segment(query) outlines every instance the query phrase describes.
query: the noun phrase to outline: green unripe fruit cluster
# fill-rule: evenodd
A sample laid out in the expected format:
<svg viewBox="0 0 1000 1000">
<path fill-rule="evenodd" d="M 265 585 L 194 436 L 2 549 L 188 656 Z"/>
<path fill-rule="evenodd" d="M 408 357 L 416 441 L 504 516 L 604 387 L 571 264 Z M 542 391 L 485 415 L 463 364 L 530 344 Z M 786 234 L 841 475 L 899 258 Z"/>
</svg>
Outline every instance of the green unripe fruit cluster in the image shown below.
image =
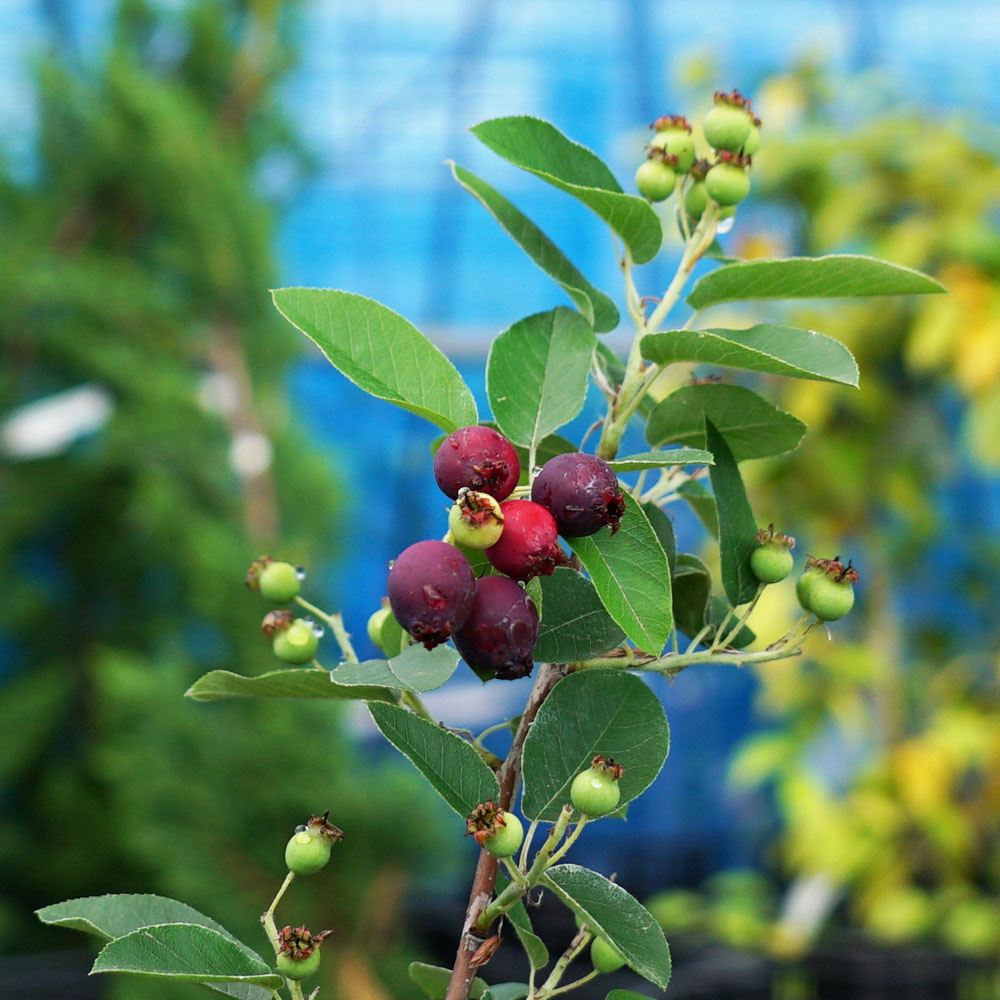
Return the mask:
<svg viewBox="0 0 1000 1000">
<path fill-rule="evenodd" d="M 600 973 L 607 974 L 618 970 L 626 964 L 625 958 L 617 948 L 605 939 L 601 937 L 595 937 L 591 946 L 591 959 L 594 969 Z"/>
<path fill-rule="evenodd" d="M 620 802 L 621 794 L 619 781 L 624 769 L 612 761 L 599 757 L 595 757 L 591 767 L 580 773 L 573 780 L 570 790 L 571 803 L 576 810 L 591 817 L 601 817 L 615 810 Z"/>
<path fill-rule="evenodd" d="M 272 647 L 275 654 L 279 659 L 292 664 L 302 664 L 310 662 L 315 656 L 318 646 L 318 638 L 315 625 L 310 621 L 300 618 L 294 620 L 284 629 L 275 634 L 272 641 Z"/>
<path fill-rule="evenodd" d="M 750 562 L 753 573 L 761 583 L 770 584 L 782 581 L 791 573 L 794 563 L 791 552 L 796 540 L 785 533 L 775 532 L 772 524 L 767 529 L 763 529 L 757 533 L 758 546 L 752 554 Z"/>
<path fill-rule="evenodd" d="M 643 162 L 636 171 L 635 179 L 636 185 L 641 194 L 651 202 L 658 202 L 666 199 L 674 190 L 676 183 L 676 173 L 663 159 L 651 158 Z"/>
<path fill-rule="evenodd" d="M 849 563 L 846 567 L 836 559 L 811 559 L 805 571 L 796 582 L 796 593 L 801 607 L 823 621 L 835 621 L 844 617 L 852 610 L 855 598 L 853 585 L 858 579 L 857 571 Z"/>
<path fill-rule="evenodd" d="M 682 116 L 664 116 L 653 123 L 656 133 L 650 143 L 652 148 L 661 150 L 670 155 L 677 157 L 677 173 L 686 174 L 694 162 L 696 153 L 690 127 Z"/>
<path fill-rule="evenodd" d="M 755 122 L 746 100 L 738 92 L 734 91 L 728 94 L 718 91 L 715 96 L 715 105 L 708 113 L 703 122 L 703 131 L 706 139 L 715 149 L 738 153 L 744 148 Z"/>
<path fill-rule="evenodd" d="M 289 871 L 301 876 L 313 874 L 321 870 L 328 863 L 331 853 L 332 841 L 321 833 L 312 831 L 308 828 L 298 830 L 289 840 L 285 849 L 285 862 Z"/>
<path fill-rule="evenodd" d="M 511 857 L 519 850 L 523 841 L 523 827 L 518 817 L 509 811 L 499 814 L 502 818 L 502 824 L 498 821 L 496 832 L 483 839 L 482 846 L 491 854 L 499 858 Z"/>
<path fill-rule="evenodd" d="M 277 970 L 288 979 L 299 981 L 309 977 L 317 972 L 320 966 L 321 954 L 318 948 L 304 958 L 294 958 L 290 955 L 285 953 L 278 954 L 276 961 Z"/>
<path fill-rule="evenodd" d="M 278 603 L 283 603 L 291 600 L 298 595 L 300 588 L 300 574 L 296 567 L 286 562 L 270 562 L 260 571 L 257 580 L 260 593 L 268 600 Z"/>
<path fill-rule="evenodd" d="M 721 161 L 710 168 L 705 180 L 706 193 L 718 204 L 725 207 L 736 205 L 746 197 L 750 189 L 750 180 L 746 170 L 735 162 Z"/>
</svg>

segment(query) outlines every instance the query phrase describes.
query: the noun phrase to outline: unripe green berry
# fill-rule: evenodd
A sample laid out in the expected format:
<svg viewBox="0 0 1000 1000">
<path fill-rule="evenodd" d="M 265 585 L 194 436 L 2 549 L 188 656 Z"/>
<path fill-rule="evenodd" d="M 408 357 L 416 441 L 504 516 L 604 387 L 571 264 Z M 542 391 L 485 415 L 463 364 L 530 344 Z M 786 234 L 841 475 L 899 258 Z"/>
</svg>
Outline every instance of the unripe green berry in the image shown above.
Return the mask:
<svg viewBox="0 0 1000 1000">
<path fill-rule="evenodd" d="M 601 937 L 595 937 L 591 946 L 591 959 L 594 969 L 600 973 L 605 974 L 616 971 L 626 964 L 625 958 L 617 948 L 605 939 Z"/>
<path fill-rule="evenodd" d="M 771 544 L 760 545 L 752 554 L 750 562 L 752 571 L 759 581 L 766 584 L 778 583 L 786 578 L 791 572 L 794 566 L 794 562 L 791 552 L 787 546 Z"/>
<path fill-rule="evenodd" d="M 684 195 L 684 205 L 689 218 L 696 220 L 700 219 L 708 204 L 708 195 L 704 181 L 695 181 L 689 185 Z"/>
<path fill-rule="evenodd" d="M 748 174 L 742 167 L 730 163 L 722 162 L 713 166 L 709 171 L 705 180 L 706 193 L 720 206 L 731 206 L 735 205 L 744 199 L 750 191 L 750 180 Z"/>
<path fill-rule="evenodd" d="M 812 583 L 808 592 L 808 609 L 823 621 L 833 621 L 841 619 L 849 613 L 854 603 L 854 592 L 852 584 L 847 579 L 839 580 L 827 573 L 819 575 Z"/>
<path fill-rule="evenodd" d="M 678 161 L 676 169 L 678 173 L 683 174 L 689 171 L 695 159 L 696 154 L 694 141 L 687 129 L 674 127 L 656 133 L 650 143 L 651 147 L 663 150 L 667 153 L 677 157 Z"/>
<path fill-rule="evenodd" d="M 703 123 L 703 131 L 706 139 L 715 149 L 739 152 L 744 146 L 750 134 L 752 123 L 749 113 L 743 108 L 727 103 L 718 103 L 707 114 Z"/>
<path fill-rule="evenodd" d="M 750 156 L 755 155 L 759 148 L 760 144 L 760 133 L 758 124 L 752 123 L 750 131 L 741 151 L 743 155 Z"/>
<path fill-rule="evenodd" d="M 448 524 L 452 540 L 457 544 L 469 549 L 482 550 L 489 548 L 499 540 L 503 530 L 504 518 L 499 501 L 487 493 L 463 489 L 449 511 Z"/>
<path fill-rule="evenodd" d="M 297 831 L 289 840 L 285 849 L 285 862 L 288 870 L 299 876 L 309 875 L 318 872 L 328 863 L 331 853 L 332 841 L 319 833 L 314 833 L 307 829 Z"/>
<path fill-rule="evenodd" d="M 291 600 L 299 593 L 300 587 L 299 571 L 294 566 L 286 562 L 270 562 L 260 572 L 258 578 L 258 586 L 261 594 L 268 600 L 278 603 L 283 603 Z"/>
<path fill-rule="evenodd" d="M 304 619 L 296 619 L 285 629 L 274 634 L 272 647 L 276 656 L 283 661 L 294 664 L 301 664 L 310 662 L 314 657 L 318 647 L 318 637 L 313 623 Z"/>
<path fill-rule="evenodd" d="M 509 811 L 500 813 L 503 822 L 492 836 L 485 837 L 482 842 L 482 846 L 491 854 L 499 858 L 510 857 L 520 849 L 523 839 L 523 827 L 518 817 Z"/>
<path fill-rule="evenodd" d="M 598 756 L 593 759 L 591 767 L 580 773 L 573 780 L 570 791 L 571 803 L 576 810 L 591 817 L 602 817 L 617 808 L 621 795 L 619 781 L 624 769 L 612 760 Z"/>
<path fill-rule="evenodd" d="M 814 567 L 810 567 L 805 570 L 796 581 L 796 596 L 801 607 L 806 611 L 810 611 L 810 596 L 811 590 L 815 582 L 822 574 L 821 570 Z"/>
<path fill-rule="evenodd" d="M 381 640 L 381 633 L 382 627 L 391 614 L 389 607 L 382 607 L 374 612 L 369 618 L 367 624 L 367 633 L 371 642 L 380 649 L 382 649 Z"/>
<path fill-rule="evenodd" d="M 279 972 L 289 979 L 297 981 L 302 980 L 316 973 L 319 969 L 321 958 L 321 951 L 317 948 L 304 958 L 297 959 L 286 953 L 279 953 L 276 959 L 276 965 Z"/>
<path fill-rule="evenodd" d="M 650 201 L 657 202 L 664 200 L 672 193 L 676 184 L 676 175 L 673 169 L 661 160 L 653 158 L 642 162 L 636 172 L 635 179 L 636 185 L 641 194 Z"/>
</svg>

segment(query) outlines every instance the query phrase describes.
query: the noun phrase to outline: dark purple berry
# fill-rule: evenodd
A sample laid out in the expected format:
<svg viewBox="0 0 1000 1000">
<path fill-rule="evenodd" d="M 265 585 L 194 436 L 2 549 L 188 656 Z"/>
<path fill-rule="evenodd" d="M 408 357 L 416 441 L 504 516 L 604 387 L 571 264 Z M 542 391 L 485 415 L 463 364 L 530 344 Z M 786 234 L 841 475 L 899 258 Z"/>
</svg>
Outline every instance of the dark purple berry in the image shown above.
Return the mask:
<svg viewBox="0 0 1000 1000">
<path fill-rule="evenodd" d="M 530 674 L 533 667 L 532 653 L 538 634 L 539 616 L 534 604 L 517 583 L 507 577 L 491 575 L 478 580 L 471 612 L 464 625 L 454 635 L 455 645 L 468 665 L 479 670 L 492 670 L 499 679 L 511 680 Z"/>
<path fill-rule="evenodd" d="M 615 533 L 625 510 L 625 501 L 615 473 L 605 461 L 594 455 L 579 453 L 568 453 L 555 456 L 546 463 L 535 479 L 532 488 L 532 500 L 548 509 L 556 520 L 560 534 L 568 538 L 592 535 L 608 524 Z"/>
<path fill-rule="evenodd" d="M 465 623 L 472 605 L 475 589 L 475 577 L 466 556 L 452 545 L 435 540 L 417 542 L 403 551 L 393 564 L 388 577 L 387 591 L 392 613 L 403 628 L 415 639 L 429 649 L 444 642 Z"/>
<path fill-rule="evenodd" d="M 488 427 L 474 425 L 455 430 L 444 439 L 434 458 L 434 473 L 437 484 L 448 497 L 456 499 L 461 488 L 466 487 L 472 490 L 489 494 L 498 500 L 505 500 L 516 487 L 520 474 L 520 463 L 514 446 L 500 432 Z"/>
<path fill-rule="evenodd" d="M 504 528 L 499 540 L 484 552 L 494 567 L 514 579 L 524 582 L 538 575 L 550 575 L 556 566 L 564 561 L 565 557 L 558 544 L 558 529 L 554 519 L 547 509 L 529 500 L 510 500 L 500 504 L 504 520 Z"/>
</svg>

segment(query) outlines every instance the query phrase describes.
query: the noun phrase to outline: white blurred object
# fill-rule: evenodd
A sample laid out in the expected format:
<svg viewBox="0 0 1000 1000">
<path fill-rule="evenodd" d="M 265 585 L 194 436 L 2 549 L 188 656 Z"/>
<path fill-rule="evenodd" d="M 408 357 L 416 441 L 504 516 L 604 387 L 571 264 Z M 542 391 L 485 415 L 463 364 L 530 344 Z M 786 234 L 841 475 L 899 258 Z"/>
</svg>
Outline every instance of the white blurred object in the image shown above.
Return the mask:
<svg viewBox="0 0 1000 1000">
<path fill-rule="evenodd" d="M 250 479 L 261 475 L 269 469 L 272 461 L 273 449 L 269 440 L 265 435 L 255 431 L 241 431 L 234 436 L 229 450 L 229 460 L 236 472 L 244 479 Z"/>
<path fill-rule="evenodd" d="M 0 452 L 9 457 L 22 460 L 49 457 L 64 451 L 80 438 L 98 430 L 106 423 L 114 409 L 111 393 L 103 386 L 93 383 L 87 383 L 26 404 L 14 410 L 0 426 Z"/>
<path fill-rule="evenodd" d="M 238 403 L 238 390 L 235 380 L 227 374 L 213 371 L 205 374 L 200 381 L 197 396 L 199 404 L 204 410 L 227 416 L 231 415 L 236 411 Z"/>
</svg>

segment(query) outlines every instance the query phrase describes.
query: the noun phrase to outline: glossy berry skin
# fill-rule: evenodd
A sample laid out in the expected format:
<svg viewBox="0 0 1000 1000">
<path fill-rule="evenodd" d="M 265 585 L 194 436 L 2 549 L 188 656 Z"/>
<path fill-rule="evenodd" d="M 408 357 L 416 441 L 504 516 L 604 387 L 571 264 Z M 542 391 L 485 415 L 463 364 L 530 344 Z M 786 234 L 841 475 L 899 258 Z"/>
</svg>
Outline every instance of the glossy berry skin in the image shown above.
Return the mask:
<svg viewBox="0 0 1000 1000">
<path fill-rule="evenodd" d="M 276 966 L 279 972 L 289 979 L 297 981 L 302 980 L 316 973 L 320 967 L 321 954 L 318 948 L 302 959 L 296 959 L 285 953 L 279 953 L 276 959 Z"/>
<path fill-rule="evenodd" d="M 504 825 L 500 826 L 496 833 L 484 839 L 482 846 L 491 854 L 499 858 L 509 857 L 515 854 L 520 848 L 523 838 L 523 827 L 518 817 L 510 812 L 502 812 Z"/>
<path fill-rule="evenodd" d="M 434 458 L 434 474 L 437 484 L 445 494 L 454 500 L 462 487 L 485 493 L 501 501 L 509 496 L 517 484 L 520 474 L 520 463 L 514 445 L 493 428 L 474 425 L 455 430 L 444 439 Z"/>
<path fill-rule="evenodd" d="M 332 843 L 329 838 L 312 833 L 308 830 L 295 832 L 288 842 L 285 849 L 285 863 L 290 872 L 302 876 L 312 874 L 322 869 L 328 863 L 331 853 Z"/>
<path fill-rule="evenodd" d="M 707 194 L 718 204 L 722 206 L 732 206 L 743 200 L 750 191 L 750 180 L 746 170 L 731 164 L 723 163 L 718 163 L 711 168 L 706 176 L 705 185 Z"/>
<path fill-rule="evenodd" d="M 318 646 L 318 638 L 312 623 L 303 619 L 295 619 L 287 628 L 276 633 L 272 641 L 272 647 L 276 656 L 286 662 L 294 664 L 302 664 L 310 662 L 315 656 Z"/>
<path fill-rule="evenodd" d="M 854 603 L 854 592 L 852 584 L 845 580 L 839 580 L 825 573 L 821 573 L 812 582 L 808 590 L 808 610 L 824 621 L 833 621 L 841 619 L 849 613 Z"/>
<path fill-rule="evenodd" d="M 496 677 L 507 681 L 531 674 L 534 663 L 532 654 L 538 636 L 539 616 L 534 603 L 519 585 L 507 577 L 490 575 L 478 580 L 471 612 L 463 627 L 454 634 L 455 646 L 470 667 L 484 671 L 494 671 Z"/>
<path fill-rule="evenodd" d="M 606 974 L 616 971 L 625 965 L 625 959 L 617 949 L 602 937 L 595 937 L 591 946 L 591 959 L 593 966 L 599 973 Z"/>
<path fill-rule="evenodd" d="M 638 168 L 635 175 L 636 188 L 648 201 L 657 202 L 665 200 L 673 191 L 676 184 L 676 174 L 666 163 L 656 159 L 647 159 Z"/>
<path fill-rule="evenodd" d="M 727 103 L 718 103 L 708 112 L 703 123 L 703 129 L 706 140 L 716 149 L 738 152 L 743 148 L 750 134 L 752 123 L 751 117 L 746 110 Z"/>
<path fill-rule="evenodd" d="M 571 803 L 576 810 L 593 817 L 601 817 L 615 810 L 620 802 L 620 783 L 605 771 L 599 768 L 591 767 L 577 775 L 572 782 L 570 792 Z"/>
<path fill-rule="evenodd" d="M 568 538 L 590 536 L 609 524 L 612 532 L 616 531 L 625 509 L 624 496 L 614 472 L 604 460 L 596 456 L 582 453 L 567 453 L 555 456 L 546 463 L 535 479 L 532 488 L 532 500 L 544 506 L 554 517 L 561 535 Z"/>
<path fill-rule="evenodd" d="M 695 145 L 690 133 L 686 128 L 671 128 L 657 132 L 651 141 L 650 145 L 678 158 L 677 172 L 681 174 L 687 173 L 695 159 Z"/>
<path fill-rule="evenodd" d="M 764 544 L 755 549 L 751 556 L 750 562 L 753 573 L 760 582 L 767 584 L 773 584 L 784 580 L 792 571 L 794 564 L 794 559 L 788 546 L 780 544 Z"/>
<path fill-rule="evenodd" d="M 488 548 L 499 540 L 503 530 L 503 519 L 499 501 L 486 493 L 469 490 L 460 495 L 449 511 L 448 522 L 452 540 L 457 544 L 469 549 L 482 550 Z"/>
<path fill-rule="evenodd" d="M 286 562 L 271 562 L 260 571 L 257 581 L 260 592 L 266 599 L 278 603 L 284 603 L 291 600 L 300 592 L 300 582 L 297 568 Z"/>
<path fill-rule="evenodd" d="M 471 609 L 475 590 L 475 578 L 467 557 L 455 547 L 439 540 L 425 540 L 410 546 L 394 561 L 388 577 L 387 591 L 392 613 L 403 629 L 429 649 L 444 642 L 465 623 Z"/>
<path fill-rule="evenodd" d="M 513 579 L 524 582 L 538 575 L 551 575 L 555 567 L 564 560 L 564 555 L 557 542 L 558 528 L 555 519 L 545 507 L 529 500 L 508 500 L 501 505 L 504 521 L 504 530 L 498 542 L 484 552 L 495 568 Z"/>
</svg>

